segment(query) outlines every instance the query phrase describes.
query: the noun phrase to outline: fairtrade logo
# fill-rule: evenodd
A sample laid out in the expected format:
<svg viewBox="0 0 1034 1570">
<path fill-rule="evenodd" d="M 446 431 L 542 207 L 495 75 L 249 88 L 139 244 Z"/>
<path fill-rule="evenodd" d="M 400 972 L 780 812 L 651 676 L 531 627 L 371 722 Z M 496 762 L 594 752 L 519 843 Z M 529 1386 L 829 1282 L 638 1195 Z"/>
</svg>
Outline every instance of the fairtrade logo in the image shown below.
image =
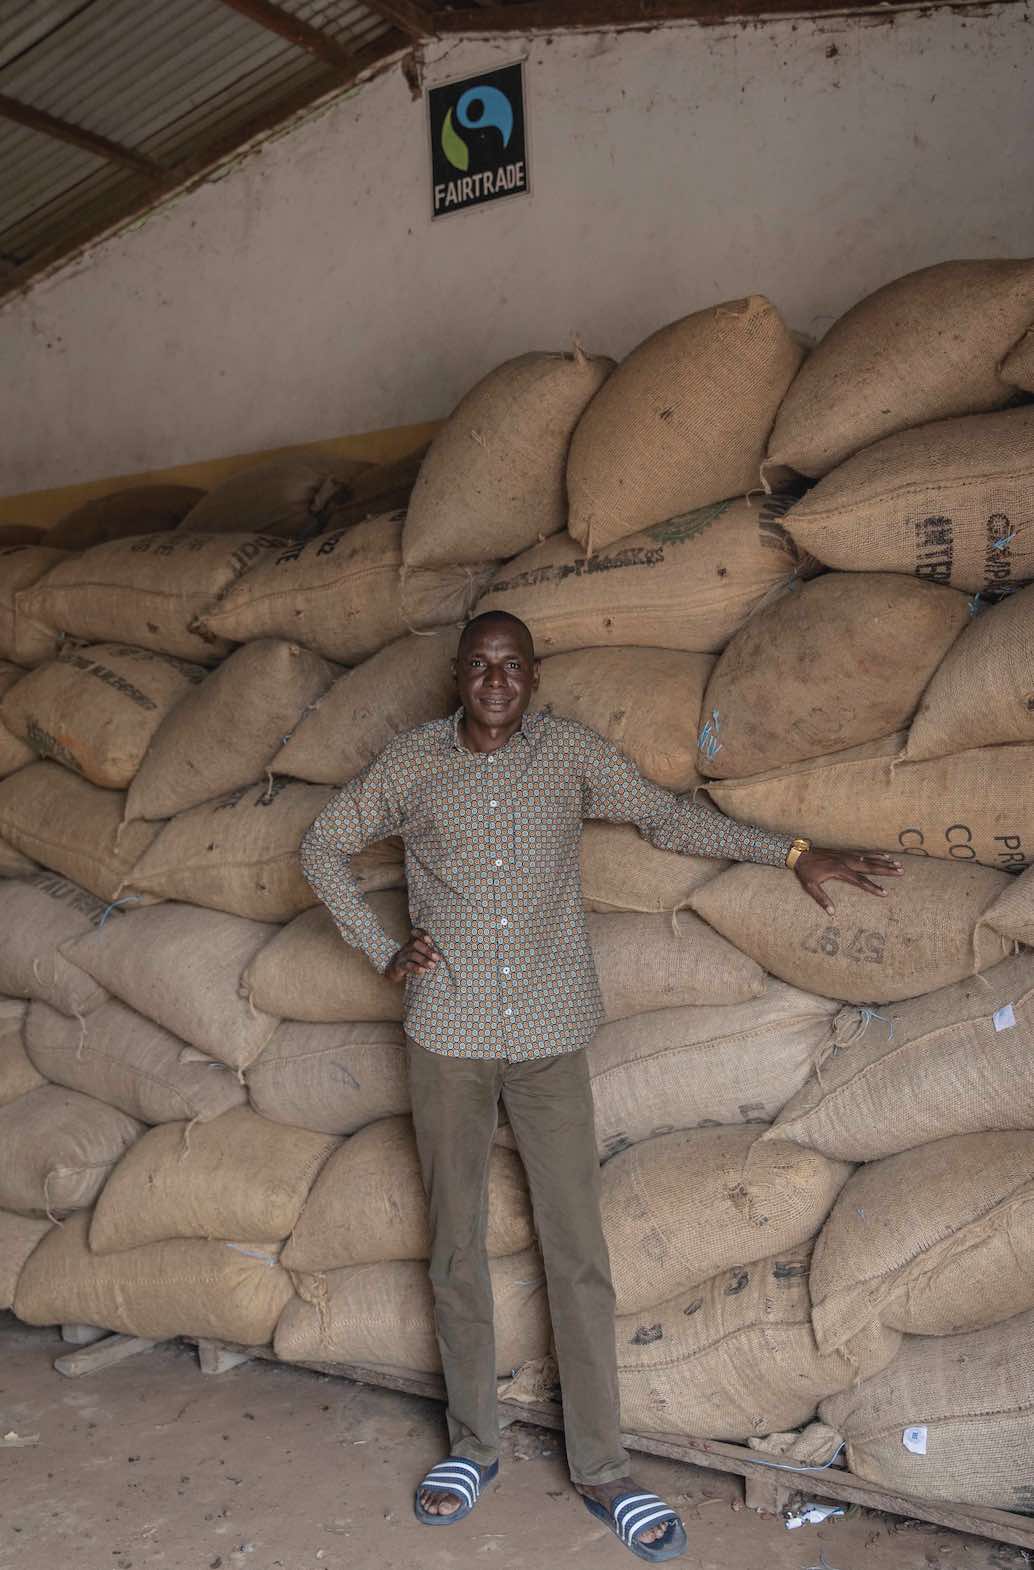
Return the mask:
<svg viewBox="0 0 1034 1570">
<path fill-rule="evenodd" d="M 504 149 L 508 147 L 513 129 L 513 111 L 509 99 L 499 89 L 486 85 L 478 85 L 462 93 L 456 106 L 456 119 L 462 128 L 473 131 L 490 125 L 501 134 Z M 442 126 L 441 139 L 442 150 L 450 164 L 462 173 L 469 169 L 470 155 L 468 144 L 457 130 L 453 121 L 453 112 L 451 108 L 447 112 Z"/>
</svg>

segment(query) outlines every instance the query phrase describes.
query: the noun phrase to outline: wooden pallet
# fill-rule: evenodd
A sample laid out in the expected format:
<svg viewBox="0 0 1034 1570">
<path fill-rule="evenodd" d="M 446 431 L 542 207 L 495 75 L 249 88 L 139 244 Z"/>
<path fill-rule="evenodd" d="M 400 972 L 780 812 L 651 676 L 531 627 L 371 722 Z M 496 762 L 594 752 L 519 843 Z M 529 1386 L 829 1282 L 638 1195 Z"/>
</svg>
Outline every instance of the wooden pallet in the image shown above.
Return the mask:
<svg viewBox="0 0 1034 1570">
<path fill-rule="evenodd" d="M 861 1506 L 1034 1551 L 1034 1520 L 1008 1511 L 925 1500 L 896 1493 L 838 1468 L 788 1468 L 784 1464 L 768 1462 L 746 1446 L 708 1439 L 643 1433 L 626 1433 L 621 1437 L 628 1449 L 744 1477 L 746 1502 L 750 1508 L 780 1513 L 796 1493 Z M 63 1338 L 80 1349 L 60 1356 L 53 1366 L 68 1377 L 82 1377 L 161 1344 L 139 1338 L 111 1335 L 85 1326 L 63 1326 Z M 360 1366 L 307 1361 L 285 1365 L 440 1401 L 445 1397 L 440 1377 Z M 201 1372 L 217 1375 L 253 1359 L 280 1362 L 269 1347 L 252 1348 L 193 1337 L 180 1338 L 197 1347 Z M 562 1412 L 559 1403 L 529 1403 L 504 1400 L 499 1402 L 500 1422 L 505 1427 L 517 1421 L 549 1429 L 562 1429 Z"/>
</svg>

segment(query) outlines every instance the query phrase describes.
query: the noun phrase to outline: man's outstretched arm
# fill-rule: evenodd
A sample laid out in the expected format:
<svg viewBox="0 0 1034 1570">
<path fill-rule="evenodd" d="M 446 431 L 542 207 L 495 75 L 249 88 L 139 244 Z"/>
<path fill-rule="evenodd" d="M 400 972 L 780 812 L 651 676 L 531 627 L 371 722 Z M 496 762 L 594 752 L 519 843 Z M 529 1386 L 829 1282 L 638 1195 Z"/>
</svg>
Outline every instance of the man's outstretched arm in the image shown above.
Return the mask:
<svg viewBox="0 0 1034 1570">
<path fill-rule="evenodd" d="M 655 847 L 681 854 L 785 867 L 795 839 L 730 819 L 713 808 L 677 795 L 643 778 L 632 761 L 601 736 L 591 755 L 583 785 L 583 818 L 632 823 Z M 835 908 L 822 887 L 827 880 L 843 881 L 872 894 L 886 893 L 869 875 L 898 876 L 902 865 L 884 852 L 837 852 L 816 847 L 796 857 L 793 869 L 804 890 L 829 914 Z"/>
</svg>

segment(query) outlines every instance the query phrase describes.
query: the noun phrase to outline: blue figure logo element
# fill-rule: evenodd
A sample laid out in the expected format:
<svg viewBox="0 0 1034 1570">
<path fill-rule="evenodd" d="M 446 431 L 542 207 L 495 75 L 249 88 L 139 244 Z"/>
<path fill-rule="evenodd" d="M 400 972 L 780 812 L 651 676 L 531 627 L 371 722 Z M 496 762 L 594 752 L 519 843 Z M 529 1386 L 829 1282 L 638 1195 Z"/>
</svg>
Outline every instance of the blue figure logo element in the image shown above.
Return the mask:
<svg viewBox="0 0 1034 1570">
<path fill-rule="evenodd" d="M 457 103 L 457 118 L 461 126 L 469 130 L 481 129 L 486 126 L 492 126 L 501 133 L 504 148 L 508 147 L 513 128 L 513 111 L 509 100 L 503 92 L 491 86 L 476 86 L 464 92 Z M 482 107 L 475 119 L 470 117 L 470 111 L 476 103 Z"/>
<path fill-rule="evenodd" d="M 473 131 L 489 126 L 499 131 L 505 149 L 510 143 L 514 119 L 512 107 L 506 95 L 496 88 L 486 85 L 477 85 L 462 94 L 456 106 L 456 119 L 463 128 Z M 453 120 L 453 112 L 450 108 L 445 117 L 441 135 L 442 150 L 449 162 L 456 168 L 464 172 L 469 168 L 470 153 L 467 143 L 457 132 Z M 479 112 L 472 118 L 471 112 L 477 105 Z"/>
</svg>

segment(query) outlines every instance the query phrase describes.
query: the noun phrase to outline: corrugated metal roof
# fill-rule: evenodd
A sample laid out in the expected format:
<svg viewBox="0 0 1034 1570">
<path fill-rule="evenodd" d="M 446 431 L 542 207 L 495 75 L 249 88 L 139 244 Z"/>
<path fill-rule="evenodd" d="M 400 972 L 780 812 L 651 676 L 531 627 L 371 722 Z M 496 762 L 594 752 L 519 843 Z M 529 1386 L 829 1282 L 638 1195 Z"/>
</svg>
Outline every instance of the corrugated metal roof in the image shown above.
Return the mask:
<svg viewBox="0 0 1034 1570">
<path fill-rule="evenodd" d="M 6 0 L 0 18 L 0 95 L 150 159 L 169 172 L 171 186 L 181 171 L 201 168 L 208 147 L 222 149 L 253 126 L 258 115 L 268 124 L 281 104 L 288 109 L 331 90 L 343 76 L 333 65 L 218 0 Z M 108 207 L 113 220 L 153 189 L 157 200 L 164 188 L 99 154 L 54 138 L 46 131 L 0 118 L 0 258 L 22 267 L 96 226 Z M 382 41 L 396 48 L 404 41 L 384 18 L 354 0 L 279 0 L 279 10 L 316 29 L 352 54 Z"/>
</svg>

